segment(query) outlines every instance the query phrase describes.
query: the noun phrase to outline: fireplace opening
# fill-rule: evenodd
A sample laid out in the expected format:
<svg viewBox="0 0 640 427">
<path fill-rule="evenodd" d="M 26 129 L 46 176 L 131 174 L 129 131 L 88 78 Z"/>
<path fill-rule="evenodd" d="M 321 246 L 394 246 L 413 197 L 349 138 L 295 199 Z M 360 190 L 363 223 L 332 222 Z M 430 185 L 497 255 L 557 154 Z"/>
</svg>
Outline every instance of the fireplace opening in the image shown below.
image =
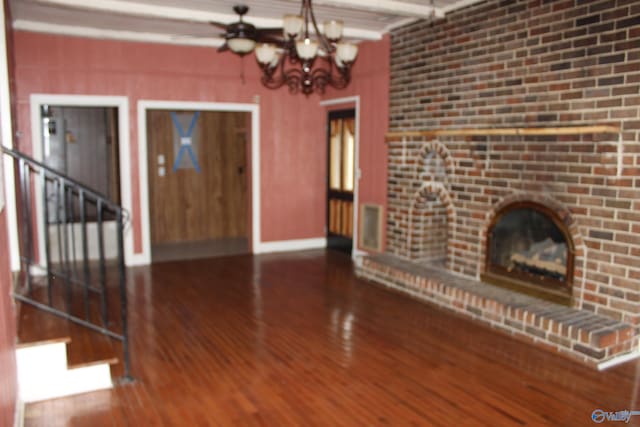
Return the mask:
<svg viewBox="0 0 640 427">
<path fill-rule="evenodd" d="M 574 246 L 567 228 L 554 211 L 542 205 L 532 202 L 518 202 L 507 206 L 497 213 L 488 230 L 486 253 L 486 271 L 482 278 L 486 282 L 512 289 L 552 301 L 570 305 L 573 273 Z"/>
</svg>

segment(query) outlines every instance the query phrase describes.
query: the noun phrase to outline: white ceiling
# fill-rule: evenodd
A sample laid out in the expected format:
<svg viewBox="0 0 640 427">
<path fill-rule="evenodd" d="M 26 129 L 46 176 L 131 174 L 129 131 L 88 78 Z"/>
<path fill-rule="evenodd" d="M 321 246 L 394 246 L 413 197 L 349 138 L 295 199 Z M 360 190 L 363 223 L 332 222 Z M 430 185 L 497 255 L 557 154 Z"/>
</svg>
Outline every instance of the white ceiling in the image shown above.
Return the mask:
<svg viewBox="0 0 640 427">
<path fill-rule="evenodd" d="M 224 41 L 220 36 L 221 31 L 207 23 L 210 21 L 229 23 L 239 20 L 231 8 L 236 4 L 246 4 L 250 8 L 245 20 L 259 27 L 280 27 L 283 14 L 299 13 L 301 0 L 9 0 L 14 29 L 48 33 L 100 38 L 132 40 L 194 45 L 220 46 Z M 326 19 L 342 19 L 345 23 L 345 36 L 353 40 L 377 40 L 390 29 L 418 19 L 429 19 L 442 17 L 445 13 L 482 0 L 427 0 L 314 0 L 313 7 L 319 25 Z"/>
</svg>

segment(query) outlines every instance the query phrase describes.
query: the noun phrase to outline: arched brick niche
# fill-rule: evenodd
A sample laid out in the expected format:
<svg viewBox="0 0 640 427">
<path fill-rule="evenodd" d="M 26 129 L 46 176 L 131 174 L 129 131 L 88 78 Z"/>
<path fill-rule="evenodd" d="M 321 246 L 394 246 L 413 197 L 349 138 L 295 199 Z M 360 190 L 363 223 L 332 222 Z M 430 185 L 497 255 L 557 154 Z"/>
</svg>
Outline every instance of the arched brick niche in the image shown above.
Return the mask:
<svg viewBox="0 0 640 427">
<path fill-rule="evenodd" d="M 480 260 L 483 280 L 490 283 L 511 288 L 543 298 L 573 306 L 581 306 L 581 280 L 584 257 L 583 243 L 576 223 L 568 208 L 555 200 L 538 194 L 517 193 L 504 198 L 489 211 L 482 235 Z"/>
<path fill-rule="evenodd" d="M 453 157 L 445 145 L 439 141 L 428 141 L 423 144 L 420 154 L 419 161 L 419 179 L 425 182 L 437 182 L 448 183 L 455 172 L 454 168 L 455 164 Z"/>
<path fill-rule="evenodd" d="M 449 193 L 442 182 L 430 182 L 425 184 L 414 195 L 409 212 L 409 231 L 406 250 L 407 257 L 413 260 L 446 267 L 450 267 L 450 252 L 449 243 L 452 238 L 455 213 L 454 206 Z"/>
</svg>

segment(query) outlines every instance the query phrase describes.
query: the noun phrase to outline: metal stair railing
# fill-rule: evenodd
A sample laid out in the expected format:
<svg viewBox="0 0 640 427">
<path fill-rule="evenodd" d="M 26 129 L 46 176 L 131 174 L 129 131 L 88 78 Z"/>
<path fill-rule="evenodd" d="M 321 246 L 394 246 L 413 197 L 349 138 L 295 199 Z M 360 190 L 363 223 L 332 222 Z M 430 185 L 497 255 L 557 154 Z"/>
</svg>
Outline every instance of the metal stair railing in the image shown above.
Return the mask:
<svg viewBox="0 0 640 427">
<path fill-rule="evenodd" d="M 13 158 L 16 176 L 16 190 L 20 243 L 20 272 L 12 296 L 19 301 L 78 324 L 122 342 L 123 352 L 124 382 L 132 380 L 131 373 L 127 310 L 126 278 L 123 237 L 126 213 L 123 208 L 98 192 L 63 174 L 17 151 L 3 147 L 3 153 Z M 36 244 L 44 244 L 44 259 L 36 253 Z M 44 237 L 43 242 L 35 242 L 35 229 Z M 88 231 L 95 228 L 94 234 Z M 61 301 L 58 291 L 62 293 Z"/>
</svg>

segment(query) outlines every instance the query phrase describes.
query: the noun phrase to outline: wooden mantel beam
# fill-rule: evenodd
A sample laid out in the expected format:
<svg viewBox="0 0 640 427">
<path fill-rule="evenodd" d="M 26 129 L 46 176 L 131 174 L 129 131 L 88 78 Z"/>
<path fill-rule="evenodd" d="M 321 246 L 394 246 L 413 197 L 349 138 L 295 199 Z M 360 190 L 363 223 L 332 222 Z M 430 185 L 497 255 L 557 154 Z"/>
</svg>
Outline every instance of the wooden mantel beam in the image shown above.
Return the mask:
<svg viewBox="0 0 640 427">
<path fill-rule="evenodd" d="M 620 131 L 620 127 L 615 125 L 594 125 L 590 126 L 575 126 L 553 127 L 525 127 L 503 128 L 451 128 L 433 129 L 421 131 L 410 131 L 388 132 L 386 135 L 386 140 L 393 140 L 406 137 L 429 137 L 431 138 L 441 136 L 469 136 L 484 135 L 488 136 L 511 135 L 539 136 L 550 135 L 571 135 L 590 134 L 613 133 L 618 134 Z"/>
</svg>

